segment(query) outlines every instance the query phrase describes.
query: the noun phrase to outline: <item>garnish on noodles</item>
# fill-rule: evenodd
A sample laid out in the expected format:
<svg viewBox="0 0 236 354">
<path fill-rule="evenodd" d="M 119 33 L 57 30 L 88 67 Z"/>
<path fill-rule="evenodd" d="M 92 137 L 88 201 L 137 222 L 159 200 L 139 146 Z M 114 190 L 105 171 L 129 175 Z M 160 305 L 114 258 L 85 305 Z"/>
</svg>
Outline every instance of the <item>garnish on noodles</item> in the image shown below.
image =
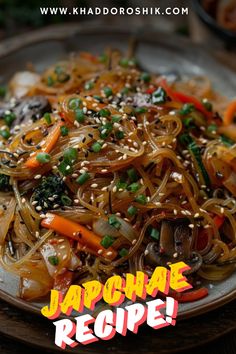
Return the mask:
<svg viewBox="0 0 236 354">
<path fill-rule="evenodd" d="M 223 280 L 235 270 L 236 253 L 236 127 L 234 123 L 236 104 L 212 90 L 209 80 L 205 77 L 168 81 L 168 77 L 141 71 L 135 59 L 129 57 L 125 58 L 117 51 L 108 50 L 104 55 L 96 56 L 86 52 L 82 52 L 52 66 L 40 75 L 33 72 L 23 72 L 15 74 L 8 86 L 6 94 L 0 105 L 0 225 L 1 263 L 4 268 L 20 277 L 20 296 L 26 300 L 33 300 L 47 295 L 53 287 L 65 293 L 71 284 L 80 284 L 93 278 L 104 282 L 111 275 L 141 270 L 150 276 L 157 265 L 165 266 L 181 260 L 192 267 L 186 274 L 194 289 L 191 295 L 177 296 L 180 301 L 194 301 L 207 295 L 207 290 L 199 285 L 203 280 L 212 281 Z"/>
</svg>

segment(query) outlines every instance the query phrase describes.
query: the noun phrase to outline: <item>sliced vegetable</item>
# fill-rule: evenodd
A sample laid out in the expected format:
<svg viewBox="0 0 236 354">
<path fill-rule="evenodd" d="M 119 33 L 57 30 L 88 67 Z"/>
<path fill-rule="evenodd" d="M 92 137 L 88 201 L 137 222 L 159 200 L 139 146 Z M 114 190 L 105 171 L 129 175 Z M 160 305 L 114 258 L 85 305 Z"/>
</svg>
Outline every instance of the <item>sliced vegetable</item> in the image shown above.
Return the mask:
<svg viewBox="0 0 236 354">
<path fill-rule="evenodd" d="M 212 118 L 212 112 L 210 112 L 206 109 L 201 101 L 196 98 L 192 96 L 187 95 L 181 92 L 174 91 L 167 83 L 167 82 L 164 78 L 160 83 L 160 85 L 166 92 L 169 97 L 174 101 L 185 103 L 189 103 L 194 105 L 196 109 L 203 113 L 208 119 Z"/>
<path fill-rule="evenodd" d="M 170 295 L 181 303 L 187 302 L 191 302 L 199 300 L 207 296 L 208 294 L 209 293 L 207 288 L 206 288 L 203 287 L 198 289 L 180 293 L 173 293 Z"/>
<path fill-rule="evenodd" d="M 45 228 L 54 230 L 54 231 L 67 237 L 73 239 L 77 241 L 82 245 L 86 246 L 93 251 L 95 255 L 100 254 L 105 258 L 113 260 L 117 256 L 117 252 L 113 249 L 111 247 L 106 250 L 101 246 L 100 241 L 101 243 L 101 238 L 93 232 L 89 230 L 85 227 L 81 225 L 63 217 L 59 216 L 55 214 L 47 214 L 46 218 L 42 219 L 41 226 Z"/>
<path fill-rule="evenodd" d="M 49 153 L 54 147 L 56 144 L 60 136 L 61 128 L 61 126 L 64 124 L 60 121 L 53 126 L 53 127 L 45 139 L 45 144 L 44 142 L 42 149 L 41 147 L 41 152 Z M 28 158 L 28 159 L 25 163 L 25 165 L 26 167 L 31 169 L 36 168 L 40 166 L 40 162 L 36 159 L 37 153 L 34 153 L 34 155 Z"/>
<path fill-rule="evenodd" d="M 236 101 L 232 101 L 228 106 L 225 112 L 223 117 L 223 121 L 224 125 L 228 125 L 233 122 L 234 119 L 236 114 Z"/>
</svg>

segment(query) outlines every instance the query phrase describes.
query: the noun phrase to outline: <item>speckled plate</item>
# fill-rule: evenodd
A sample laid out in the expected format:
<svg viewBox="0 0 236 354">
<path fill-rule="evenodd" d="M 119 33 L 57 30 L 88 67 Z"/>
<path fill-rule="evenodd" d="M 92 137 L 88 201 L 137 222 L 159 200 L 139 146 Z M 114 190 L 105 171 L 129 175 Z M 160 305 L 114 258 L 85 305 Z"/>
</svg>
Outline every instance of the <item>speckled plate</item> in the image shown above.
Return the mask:
<svg viewBox="0 0 236 354">
<path fill-rule="evenodd" d="M 217 62 L 207 54 L 207 49 L 191 44 L 188 40 L 155 32 L 139 30 L 131 32 L 118 28 L 101 26 L 82 23 L 84 25 L 72 24 L 46 28 L 42 30 L 19 36 L 1 43 L 0 48 L 0 83 L 6 81 L 15 72 L 24 68 L 29 61 L 40 71 L 57 60 L 62 58 L 72 51 L 87 50 L 96 53 L 101 53 L 108 45 L 126 52 L 131 37 L 137 41 L 136 56 L 144 69 L 161 73 L 177 72 L 183 75 L 191 76 L 196 75 L 207 75 L 212 81 L 215 88 L 231 98 L 236 94 L 236 75 Z M 209 296 L 199 301 L 180 305 L 178 318 L 187 318 L 201 314 L 216 308 L 236 298 L 236 272 L 227 279 L 221 282 L 206 284 L 209 289 Z M 0 268 L 0 298 L 28 311 L 39 314 L 43 303 L 35 302 L 28 303 L 22 300 L 18 296 L 19 279 Z"/>
</svg>

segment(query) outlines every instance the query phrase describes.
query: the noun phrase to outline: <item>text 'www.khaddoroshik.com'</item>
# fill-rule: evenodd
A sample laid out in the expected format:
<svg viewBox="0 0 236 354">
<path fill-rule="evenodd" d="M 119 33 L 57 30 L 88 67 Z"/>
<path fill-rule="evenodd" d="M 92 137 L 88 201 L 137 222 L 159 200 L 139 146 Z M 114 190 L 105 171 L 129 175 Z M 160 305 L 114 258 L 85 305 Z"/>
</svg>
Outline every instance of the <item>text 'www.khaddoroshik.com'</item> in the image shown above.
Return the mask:
<svg viewBox="0 0 236 354">
<path fill-rule="evenodd" d="M 51 16 L 56 15 L 62 16 L 65 15 L 69 16 L 73 15 L 74 16 L 78 15 L 83 16 L 92 16 L 90 15 L 98 16 L 102 15 L 104 16 L 108 15 L 119 16 L 125 15 L 132 16 L 130 15 L 143 16 L 153 15 L 156 16 L 164 16 L 181 15 L 185 16 L 189 14 L 189 7 L 168 7 L 164 8 L 158 7 L 126 7 L 128 8 L 120 7 L 110 7 L 112 8 L 104 7 L 71 7 L 73 8 L 65 7 L 40 7 L 39 10 L 42 15 L 47 15 Z"/>
</svg>

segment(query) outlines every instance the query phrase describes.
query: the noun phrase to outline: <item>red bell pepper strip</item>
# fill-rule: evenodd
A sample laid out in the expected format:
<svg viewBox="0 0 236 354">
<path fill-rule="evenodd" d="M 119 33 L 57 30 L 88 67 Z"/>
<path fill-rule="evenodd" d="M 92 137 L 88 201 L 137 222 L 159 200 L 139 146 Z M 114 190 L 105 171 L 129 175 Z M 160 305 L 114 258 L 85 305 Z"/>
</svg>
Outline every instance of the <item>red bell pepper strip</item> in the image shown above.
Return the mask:
<svg viewBox="0 0 236 354">
<path fill-rule="evenodd" d="M 197 239 L 196 249 L 199 251 L 203 250 L 207 245 L 208 239 L 208 230 L 212 230 L 210 229 L 206 229 L 202 228 L 199 232 Z M 218 230 L 221 226 L 222 226 L 225 220 L 225 216 L 220 216 L 216 215 L 213 219 L 214 221 L 214 223 Z"/>
<path fill-rule="evenodd" d="M 173 101 L 177 101 L 183 103 L 183 104 L 188 103 L 192 103 L 195 107 L 196 109 L 202 113 L 209 119 L 213 118 L 212 117 L 212 112 L 207 111 L 203 104 L 196 98 L 192 96 L 185 94 L 181 92 L 175 91 L 168 85 L 165 79 L 164 79 L 160 81 L 159 85 L 165 90 L 167 94 Z"/>
<path fill-rule="evenodd" d="M 179 302 L 182 303 L 187 302 L 191 302 L 199 300 L 207 296 L 208 294 L 208 289 L 203 287 L 198 289 L 189 291 L 188 292 L 178 293 L 174 293 L 170 295 Z"/>
</svg>

